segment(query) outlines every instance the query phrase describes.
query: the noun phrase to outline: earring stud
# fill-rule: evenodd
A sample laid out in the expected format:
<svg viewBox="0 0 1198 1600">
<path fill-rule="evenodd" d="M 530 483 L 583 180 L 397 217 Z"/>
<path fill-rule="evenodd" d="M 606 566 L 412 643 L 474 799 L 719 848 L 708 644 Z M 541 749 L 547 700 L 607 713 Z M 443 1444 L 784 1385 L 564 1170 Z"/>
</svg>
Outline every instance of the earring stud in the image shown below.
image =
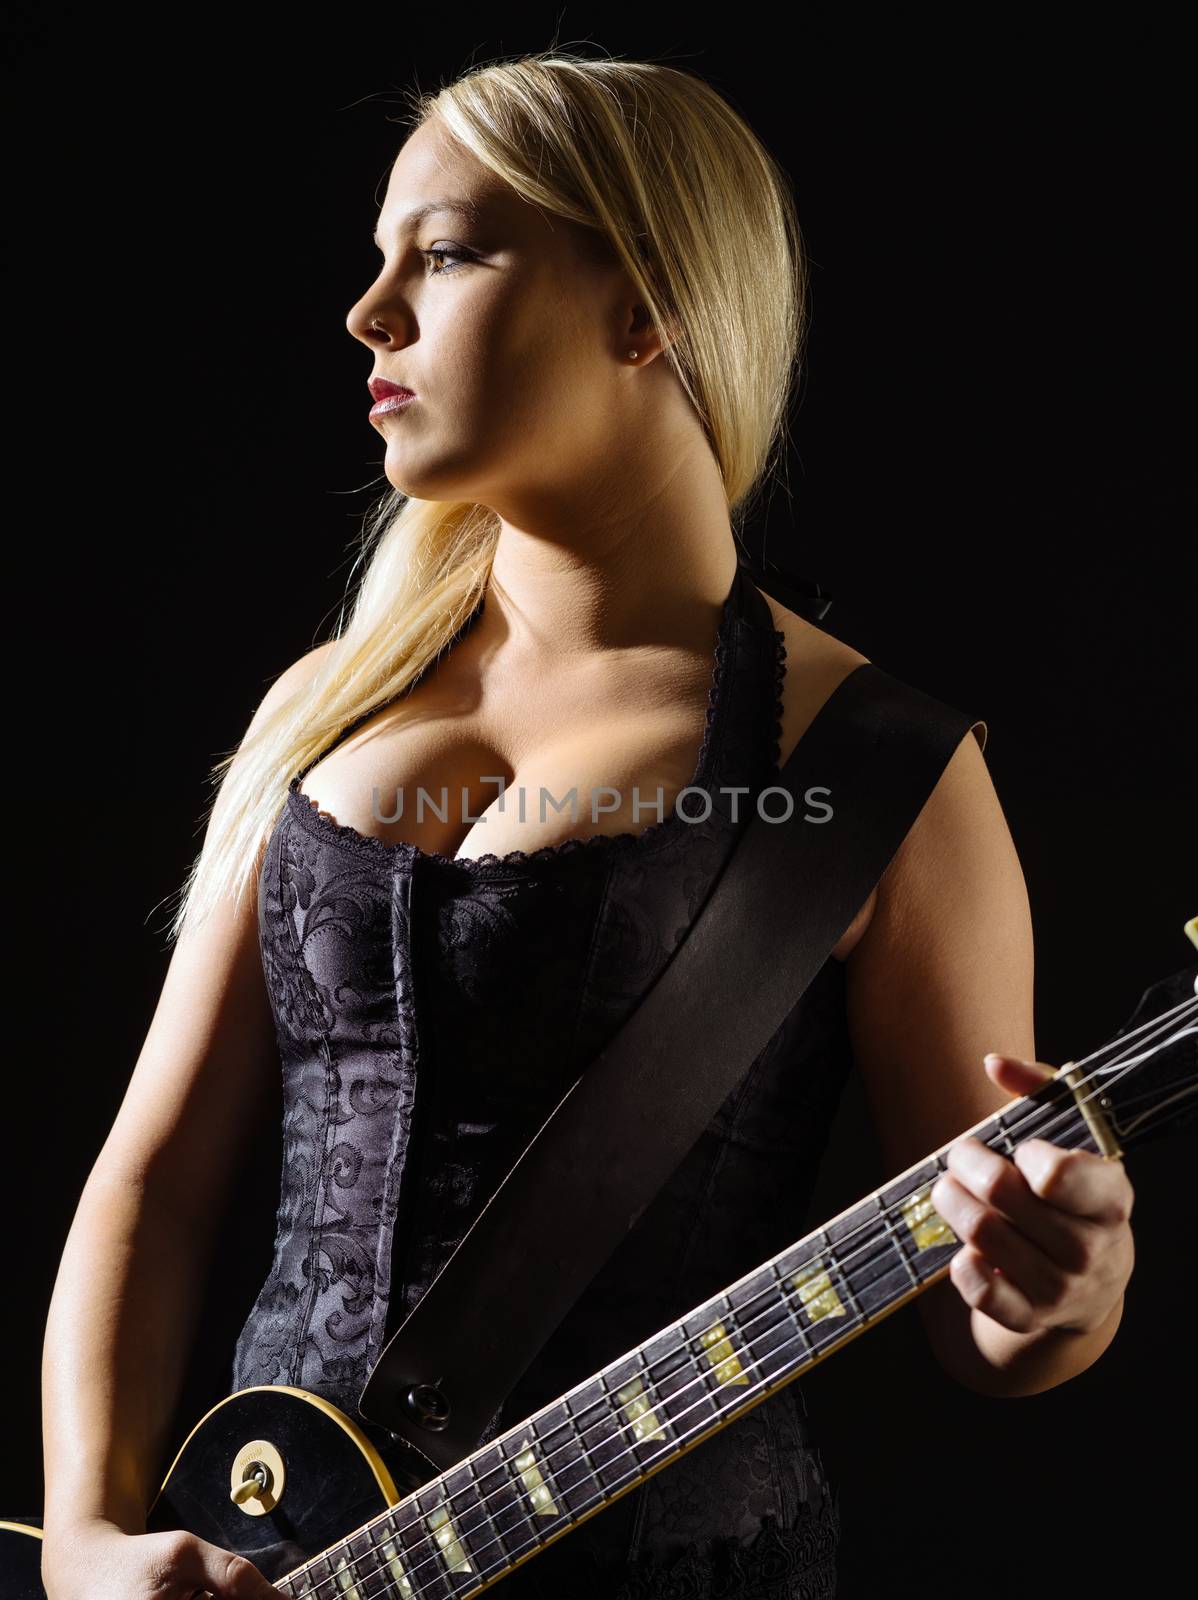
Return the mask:
<svg viewBox="0 0 1198 1600">
<path fill-rule="evenodd" d="M 635 349 L 628 352 L 629 360 L 636 360 L 638 353 Z"/>
</svg>

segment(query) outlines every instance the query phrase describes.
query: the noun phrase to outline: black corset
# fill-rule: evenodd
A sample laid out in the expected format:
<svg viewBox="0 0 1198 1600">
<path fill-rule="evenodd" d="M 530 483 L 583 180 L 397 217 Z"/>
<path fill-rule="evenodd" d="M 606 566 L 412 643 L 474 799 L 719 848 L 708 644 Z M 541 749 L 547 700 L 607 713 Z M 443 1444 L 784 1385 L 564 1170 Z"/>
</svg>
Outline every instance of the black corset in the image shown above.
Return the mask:
<svg viewBox="0 0 1198 1600">
<path fill-rule="evenodd" d="M 385 1341 L 418 1301 L 530 1139 L 655 980 L 684 936 L 714 881 L 724 831 L 745 826 L 755 796 L 777 774 L 785 646 L 756 584 L 739 568 L 721 617 L 701 754 L 692 783 L 711 797 L 708 815 L 694 795 L 647 831 L 574 839 L 543 849 L 460 860 L 363 836 L 315 810 L 294 778 L 265 856 L 259 887 L 260 949 L 281 1051 L 284 1155 L 273 1265 L 237 1342 L 231 1388 L 284 1382 L 326 1397 L 355 1420 L 390 1463 L 399 1457 L 386 1432 L 360 1418 L 356 1402 Z M 817 1169 L 850 1064 L 842 964 L 831 958 L 490 1424 L 484 1439 L 516 1423 L 802 1236 Z M 792 1382 L 503 1579 L 511 1600 L 541 1595 L 582 1600 L 833 1595 L 838 1517 L 798 1382 Z"/>
</svg>

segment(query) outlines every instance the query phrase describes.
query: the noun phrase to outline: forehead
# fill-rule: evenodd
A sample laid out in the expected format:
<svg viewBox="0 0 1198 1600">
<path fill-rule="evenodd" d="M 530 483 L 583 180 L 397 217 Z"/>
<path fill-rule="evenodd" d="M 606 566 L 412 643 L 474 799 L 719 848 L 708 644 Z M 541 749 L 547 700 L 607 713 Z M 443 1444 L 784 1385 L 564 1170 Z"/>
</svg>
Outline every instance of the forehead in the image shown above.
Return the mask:
<svg viewBox="0 0 1198 1600">
<path fill-rule="evenodd" d="M 416 129 L 401 148 L 391 169 L 381 213 L 394 224 L 417 220 L 437 207 L 461 208 L 462 214 L 477 217 L 494 214 L 507 202 L 509 206 L 519 200 L 510 187 L 500 182 L 472 153 L 431 121 Z"/>
<path fill-rule="evenodd" d="M 528 202 L 433 120 L 420 126 L 409 136 L 392 165 L 379 218 L 379 233 L 391 235 L 414 226 L 437 211 L 482 224 L 502 225 L 547 240 L 559 239 L 564 244 L 569 230 L 564 218 L 550 216 L 539 207 Z"/>
</svg>

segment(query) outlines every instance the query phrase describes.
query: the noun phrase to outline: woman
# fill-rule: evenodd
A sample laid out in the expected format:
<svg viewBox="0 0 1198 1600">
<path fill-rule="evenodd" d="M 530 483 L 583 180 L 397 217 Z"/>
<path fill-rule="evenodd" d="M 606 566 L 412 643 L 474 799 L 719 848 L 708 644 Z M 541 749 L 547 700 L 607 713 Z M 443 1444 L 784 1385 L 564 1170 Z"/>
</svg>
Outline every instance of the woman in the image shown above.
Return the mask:
<svg viewBox="0 0 1198 1600">
<path fill-rule="evenodd" d="M 780 442 L 803 335 L 803 250 L 783 175 L 740 117 L 701 79 L 658 65 L 543 55 L 478 69 L 420 104 L 378 218 L 379 272 L 346 321 L 366 351 L 390 486 L 352 614 L 340 633 L 280 674 L 230 759 L 174 931 L 179 943 L 124 1103 L 85 1190 L 63 1258 L 47 1327 L 44 1398 L 48 1496 L 43 1574 L 51 1598 L 275 1594 L 252 1565 L 196 1538 L 143 1533 L 214 1223 L 284 1071 L 285 1161 L 274 1265 L 237 1343 L 232 1387 L 287 1382 L 327 1397 L 351 1415 L 372 1364 L 563 1091 L 649 988 L 702 903 L 713 835 L 674 806 L 684 786 L 759 789 L 788 757 L 836 686 L 866 659 L 756 587 L 738 564 L 735 531 Z M 985 730 L 961 743 L 896 857 L 779 1033 L 490 1426 L 493 1436 L 796 1237 L 846 1071 L 863 1073 L 887 1167 L 896 1173 L 1042 1080 L 1033 1058 L 1031 929 L 1024 880 L 981 752 Z M 957 1382 L 992 1395 L 1034 1394 L 1090 1366 L 1114 1337 L 1132 1264 L 1131 1189 L 1121 1164 L 1031 1140 L 1010 1161 L 962 1138 L 932 1199 L 963 1243 L 949 1275 L 916 1301 L 936 1357 Z M 740 1595 L 834 1593 L 838 1516 L 799 1386 L 792 1383 L 510 1575 L 508 1593 L 631 1599 L 692 1589 Z M 537 804 L 542 792 L 585 797 L 577 812 Z"/>
</svg>

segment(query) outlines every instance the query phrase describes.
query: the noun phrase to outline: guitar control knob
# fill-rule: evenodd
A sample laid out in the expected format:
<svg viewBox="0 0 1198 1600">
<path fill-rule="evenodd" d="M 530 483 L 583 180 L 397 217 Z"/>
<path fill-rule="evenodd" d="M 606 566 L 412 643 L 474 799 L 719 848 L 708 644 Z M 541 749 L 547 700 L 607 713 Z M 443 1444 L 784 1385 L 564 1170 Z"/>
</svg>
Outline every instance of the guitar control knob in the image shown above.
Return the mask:
<svg viewBox="0 0 1198 1600">
<path fill-rule="evenodd" d="M 439 1389 L 429 1384 L 420 1384 L 407 1389 L 402 1402 L 407 1413 L 421 1426 L 432 1432 L 440 1432 L 446 1427 L 450 1414 L 449 1401 Z"/>
<path fill-rule="evenodd" d="M 249 1441 L 239 1449 L 232 1463 L 230 1473 L 230 1498 L 244 1515 L 257 1517 L 265 1515 L 276 1508 L 283 1496 L 286 1477 L 286 1468 L 280 1450 L 268 1440 L 259 1439 Z"/>
<path fill-rule="evenodd" d="M 269 1490 L 271 1478 L 269 1471 L 261 1462 L 253 1462 L 251 1466 L 251 1473 L 231 1493 L 232 1500 L 239 1505 L 250 1499 L 261 1499 L 263 1491 Z"/>
</svg>

